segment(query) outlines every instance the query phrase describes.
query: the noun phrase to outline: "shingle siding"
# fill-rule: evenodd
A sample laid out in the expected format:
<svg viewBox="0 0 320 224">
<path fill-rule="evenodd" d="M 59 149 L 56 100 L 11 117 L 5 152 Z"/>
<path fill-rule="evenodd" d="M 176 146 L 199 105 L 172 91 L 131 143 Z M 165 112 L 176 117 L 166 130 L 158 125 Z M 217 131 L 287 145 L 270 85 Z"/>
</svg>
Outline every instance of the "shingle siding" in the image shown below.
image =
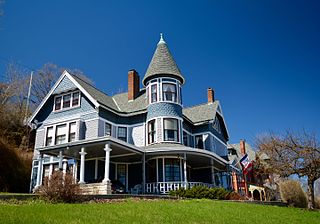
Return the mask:
<svg viewBox="0 0 320 224">
<path fill-rule="evenodd" d="M 131 133 L 129 137 L 132 138 L 129 141 L 129 143 L 131 143 L 139 147 L 141 147 L 145 145 L 144 137 L 145 135 L 145 130 L 144 125 L 138 125 L 140 126 L 135 126 L 131 128 Z"/>
<path fill-rule="evenodd" d="M 98 134 L 99 120 L 97 119 L 93 120 L 87 121 L 85 123 L 85 139 L 96 138 L 98 137 Z"/>
<path fill-rule="evenodd" d="M 45 129 L 38 129 L 36 132 L 35 146 L 35 150 L 36 149 L 40 148 L 44 146 L 45 133 Z"/>
<path fill-rule="evenodd" d="M 172 103 L 160 102 L 159 103 L 155 103 L 148 106 L 147 120 L 157 117 L 161 116 L 176 117 L 181 117 L 182 119 L 182 108 L 180 105 Z"/>
<path fill-rule="evenodd" d="M 76 89 L 77 88 L 75 84 L 66 76 L 61 80 L 61 82 L 60 83 L 54 91 L 53 94 L 58 94 L 64 92 L 65 92 Z"/>
</svg>

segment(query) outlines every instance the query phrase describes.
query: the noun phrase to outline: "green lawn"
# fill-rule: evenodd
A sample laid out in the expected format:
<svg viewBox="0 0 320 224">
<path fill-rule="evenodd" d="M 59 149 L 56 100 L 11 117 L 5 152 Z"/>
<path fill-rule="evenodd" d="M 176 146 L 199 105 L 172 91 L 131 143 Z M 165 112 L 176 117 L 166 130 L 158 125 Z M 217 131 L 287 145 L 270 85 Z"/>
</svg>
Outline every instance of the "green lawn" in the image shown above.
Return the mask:
<svg viewBox="0 0 320 224">
<path fill-rule="evenodd" d="M 12 204 L 0 203 L 0 224 L 11 223 L 66 223 L 70 224 L 77 223 L 221 223 L 244 223 L 248 224 L 259 223 L 277 223 L 275 224 L 296 223 L 302 224 L 311 223 L 320 223 L 320 211 L 315 212 L 294 208 L 256 205 L 243 203 L 227 202 L 204 200 L 176 200 L 178 201 L 164 200 L 147 201 L 139 200 L 129 200 L 122 202 L 99 204 L 95 203 L 85 204 L 48 204 L 39 202 L 24 204 Z"/>
</svg>

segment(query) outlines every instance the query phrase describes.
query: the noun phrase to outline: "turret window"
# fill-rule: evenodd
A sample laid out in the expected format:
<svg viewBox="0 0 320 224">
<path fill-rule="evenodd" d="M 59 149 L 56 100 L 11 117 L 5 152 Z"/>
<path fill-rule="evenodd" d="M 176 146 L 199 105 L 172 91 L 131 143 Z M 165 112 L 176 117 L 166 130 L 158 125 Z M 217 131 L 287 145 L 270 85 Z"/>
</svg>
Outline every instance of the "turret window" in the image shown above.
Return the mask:
<svg viewBox="0 0 320 224">
<path fill-rule="evenodd" d="M 148 144 L 154 143 L 156 138 L 155 120 L 152 120 L 148 122 Z"/>
<path fill-rule="evenodd" d="M 151 103 L 157 102 L 157 84 L 153 84 L 152 86 L 151 84 Z"/>
<path fill-rule="evenodd" d="M 177 102 L 177 94 L 176 85 L 174 84 L 164 83 L 162 87 L 163 91 L 163 99 L 164 101 L 168 101 Z"/>
<path fill-rule="evenodd" d="M 164 122 L 164 141 L 172 141 L 179 142 L 179 137 L 178 124 L 178 120 L 176 119 L 167 119 L 167 118 L 163 120 Z"/>
</svg>

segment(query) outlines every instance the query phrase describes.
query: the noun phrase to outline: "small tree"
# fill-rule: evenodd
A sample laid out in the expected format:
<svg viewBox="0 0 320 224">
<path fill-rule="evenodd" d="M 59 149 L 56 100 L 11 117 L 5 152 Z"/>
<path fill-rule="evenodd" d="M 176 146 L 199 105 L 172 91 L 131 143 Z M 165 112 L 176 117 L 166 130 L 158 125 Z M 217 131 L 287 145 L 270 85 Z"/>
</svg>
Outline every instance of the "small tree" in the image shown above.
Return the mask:
<svg viewBox="0 0 320 224">
<path fill-rule="evenodd" d="M 48 201 L 53 202 L 64 202 L 69 203 L 78 201 L 80 196 L 81 191 L 80 188 L 79 184 L 75 183 L 74 179 L 72 175 L 68 173 L 64 173 L 61 171 L 57 171 L 52 174 L 50 178 L 46 177 L 42 186 L 39 187 L 36 192 L 39 193 L 40 197 Z"/>
<path fill-rule="evenodd" d="M 291 175 L 297 175 L 300 177 L 307 177 L 308 181 L 308 208 L 312 210 L 315 206 L 314 193 L 314 184 L 317 179 L 320 178 L 320 145 L 315 135 L 304 132 L 301 134 L 295 134 L 289 131 L 284 136 L 278 136 L 271 134 L 261 137 L 257 140 L 257 145 L 259 153 L 263 153 L 269 158 L 266 160 L 268 172 L 277 174 L 285 178 Z"/>
<path fill-rule="evenodd" d="M 289 206 L 299 207 L 302 208 L 306 208 L 307 206 L 307 199 L 306 195 L 301 186 L 299 182 L 294 180 L 288 180 L 280 182 L 279 187 L 280 185 L 280 192 L 281 198 L 284 202 L 288 203 Z"/>
</svg>

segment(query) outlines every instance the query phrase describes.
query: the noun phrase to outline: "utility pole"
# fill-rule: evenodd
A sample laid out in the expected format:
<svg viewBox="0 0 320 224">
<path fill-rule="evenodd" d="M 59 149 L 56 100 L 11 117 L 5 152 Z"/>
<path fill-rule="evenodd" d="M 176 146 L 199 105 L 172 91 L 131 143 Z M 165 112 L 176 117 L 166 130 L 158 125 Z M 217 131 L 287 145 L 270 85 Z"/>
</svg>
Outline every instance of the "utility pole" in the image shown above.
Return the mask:
<svg viewBox="0 0 320 224">
<path fill-rule="evenodd" d="M 31 74 L 30 79 L 28 92 L 27 99 L 26 107 L 25 120 L 27 123 L 28 113 L 29 106 L 31 91 L 32 85 L 33 71 L 31 71 Z"/>
</svg>

